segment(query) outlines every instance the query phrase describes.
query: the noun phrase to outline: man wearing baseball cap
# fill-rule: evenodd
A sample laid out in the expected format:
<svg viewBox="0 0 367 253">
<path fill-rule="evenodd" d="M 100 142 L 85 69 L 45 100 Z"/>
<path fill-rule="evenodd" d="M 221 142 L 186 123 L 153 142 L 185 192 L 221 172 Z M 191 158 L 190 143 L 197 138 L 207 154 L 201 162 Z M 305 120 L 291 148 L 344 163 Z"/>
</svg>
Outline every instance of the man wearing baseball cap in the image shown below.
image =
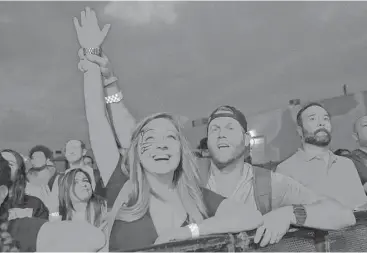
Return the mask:
<svg viewBox="0 0 367 253">
<path fill-rule="evenodd" d="M 247 120 L 243 113 L 234 107 L 226 105 L 220 107 L 213 111 L 208 120 L 207 131 L 208 147 L 211 159 L 206 161 L 206 165 L 200 166 L 200 170 L 207 172 L 202 179 L 203 185 L 213 191 L 226 197 L 251 204 L 264 214 L 264 225 L 257 229 L 255 243 L 261 242 L 261 246 L 278 242 L 288 230 L 291 224 L 323 229 L 336 229 L 347 224 L 352 210 L 346 211 L 344 207 L 338 202 L 316 194 L 291 178 L 244 162 L 245 158 L 249 156 L 251 137 L 247 131 Z M 330 220 L 329 215 L 337 209 L 339 214 Z M 344 218 L 342 212 L 349 213 Z M 337 216 L 344 221 L 337 220 Z"/>
<path fill-rule="evenodd" d="M 243 113 L 231 106 L 220 106 L 210 116 L 207 128 L 208 138 L 208 146 L 211 159 L 204 159 L 198 162 L 203 162 L 203 166 L 200 166 L 200 171 L 203 172 L 202 182 L 204 186 L 224 196 L 238 201 L 252 203 L 253 207 L 261 211 L 264 216 L 264 224 L 257 231 L 255 238 L 255 243 L 260 242 L 260 246 L 278 242 L 288 230 L 291 224 L 326 230 L 340 229 L 355 224 L 355 219 L 352 210 L 347 209 L 338 202 L 318 195 L 303 186 L 291 178 L 260 168 L 256 168 L 244 162 L 244 158 L 248 156 L 251 138 L 247 131 L 247 122 Z M 128 147 L 131 134 L 135 124 L 135 120 L 124 105 L 123 100 L 119 99 L 109 110 L 110 123 L 115 131 L 117 140 L 124 148 Z M 107 56 L 103 54 L 104 58 L 94 55 L 92 61 L 99 65 L 104 72 L 109 72 L 108 76 L 113 76 Z M 116 82 L 106 84 L 108 79 L 104 78 L 105 90 L 106 94 L 121 92 Z M 114 118 L 120 118 L 114 122 Z"/>
</svg>

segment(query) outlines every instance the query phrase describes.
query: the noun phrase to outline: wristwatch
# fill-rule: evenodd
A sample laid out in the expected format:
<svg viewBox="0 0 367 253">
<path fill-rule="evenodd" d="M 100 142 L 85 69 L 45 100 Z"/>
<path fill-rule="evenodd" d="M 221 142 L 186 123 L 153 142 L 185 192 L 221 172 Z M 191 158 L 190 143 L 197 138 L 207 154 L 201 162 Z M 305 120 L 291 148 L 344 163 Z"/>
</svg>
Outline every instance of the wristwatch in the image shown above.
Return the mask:
<svg viewBox="0 0 367 253">
<path fill-rule="evenodd" d="M 296 220 L 296 225 L 301 226 L 303 226 L 307 218 L 307 213 L 305 208 L 304 205 L 293 205 L 293 212 L 295 216 Z"/>
<path fill-rule="evenodd" d="M 89 54 L 100 56 L 101 56 L 102 50 L 99 46 L 98 48 L 83 48 L 83 53 L 84 55 Z"/>
</svg>

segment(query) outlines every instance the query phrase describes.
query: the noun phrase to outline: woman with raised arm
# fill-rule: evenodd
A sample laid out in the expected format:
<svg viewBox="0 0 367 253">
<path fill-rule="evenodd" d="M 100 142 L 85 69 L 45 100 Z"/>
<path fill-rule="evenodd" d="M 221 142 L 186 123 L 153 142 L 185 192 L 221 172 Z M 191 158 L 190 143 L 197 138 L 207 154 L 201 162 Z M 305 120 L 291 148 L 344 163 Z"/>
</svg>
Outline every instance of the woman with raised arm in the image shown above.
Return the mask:
<svg viewBox="0 0 367 253">
<path fill-rule="evenodd" d="M 101 76 L 101 70 L 97 64 L 90 64 L 85 60 L 79 64 L 79 68 L 83 70 L 83 65 L 88 65 L 88 68 L 84 70 L 84 89 L 86 116 L 88 122 L 89 136 L 91 145 L 95 158 L 97 166 L 100 170 L 101 175 L 103 182 L 106 187 L 106 195 L 108 207 L 112 207 L 114 201 L 127 178 L 121 171 L 121 165 L 123 150 L 129 147 L 132 130 L 136 125 L 134 119 L 127 110 L 121 109 L 122 93 L 111 94 L 113 92 L 115 78 L 106 73 Z M 85 55 L 90 56 L 94 54 L 101 55 L 101 51 L 100 47 L 104 40 L 110 27 L 109 25 L 105 25 L 101 31 L 98 25 L 98 21 L 94 12 L 87 7 L 81 14 L 81 27 L 77 18 L 74 18 L 75 28 L 77 32 L 78 40 L 82 48 L 79 52 L 80 57 L 85 58 Z M 119 117 L 114 118 L 113 122 L 124 120 L 123 128 L 117 128 L 118 140 L 115 139 L 114 128 L 111 124 L 112 119 L 108 117 L 107 109 L 118 108 Z M 107 89 L 106 94 L 103 88 L 101 78 L 103 79 L 103 83 L 112 89 Z M 106 105 L 112 108 L 106 108 Z"/>
<path fill-rule="evenodd" d="M 197 165 L 177 119 L 168 113 L 159 113 L 143 119 L 135 128 L 131 136 L 130 143 L 123 158 L 122 166 L 117 169 L 114 174 L 120 173 L 125 176 L 124 182 L 118 182 L 120 190 L 112 209 L 109 224 L 110 233 L 109 246 L 110 251 L 124 251 L 148 246 L 154 243 L 162 243 L 174 240 L 183 240 L 203 235 L 251 230 L 257 228 L 262 222 L 262 217 L 259 212 L 250 206 L 240 203 L 231 202 L 223 197 L 199 186 Z M 114 138 L 114 134 L 107 117 L 104 103 L 114 103 L 122 100 L 117 96 L 104 98 L 100 66 L 90 61 L 84 60 L 81 67 L 84 71 L 84 87 L 87 116 L 92 144 L 98 165 L 104 178 L 108 180 L 118 160 L 119 154 Z M 96 14 L 89 8 L 81 12 L 81 26 L 77 19 L 74 20 L 79 40 L 87 59 L 98 53 L 100 44 L 91 42 L 90 37 L 98 38 L 97 42 L 101 43 L 106 35 L 109 27 L 105 28 L 100 32 L 100 36 L 91 36 L 90 32 L 94 26 L 99 30 Z M 106 153 L 106 142 L 111 153 Z M 114 163 L 108 162 L 107 158 L 113 159 Z M 129 179 L 129 184 L 122 185 Z"/>
</svg>

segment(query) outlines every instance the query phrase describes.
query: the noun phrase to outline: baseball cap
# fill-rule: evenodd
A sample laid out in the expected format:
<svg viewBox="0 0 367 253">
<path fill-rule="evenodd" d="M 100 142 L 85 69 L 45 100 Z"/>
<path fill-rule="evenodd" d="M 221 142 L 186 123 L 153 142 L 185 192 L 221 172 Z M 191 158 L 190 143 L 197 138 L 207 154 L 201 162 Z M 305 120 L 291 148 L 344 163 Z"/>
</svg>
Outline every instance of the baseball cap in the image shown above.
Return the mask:
<svg viewBox="0 0 367 253">
<path fill-rule="evenodd" d="M 246 133 L 247 131 L 247 122 L 246 118 L 243 113 L 234 107 L 232 106 L 227 105 L 223 105 L 214 110 L 209 117 L 207 127 L 208 127 L 211 121 L 217 118 L 224 117 L 229 117 L 234 119 L 238 121 L 243 128 Z"/>
</svg>

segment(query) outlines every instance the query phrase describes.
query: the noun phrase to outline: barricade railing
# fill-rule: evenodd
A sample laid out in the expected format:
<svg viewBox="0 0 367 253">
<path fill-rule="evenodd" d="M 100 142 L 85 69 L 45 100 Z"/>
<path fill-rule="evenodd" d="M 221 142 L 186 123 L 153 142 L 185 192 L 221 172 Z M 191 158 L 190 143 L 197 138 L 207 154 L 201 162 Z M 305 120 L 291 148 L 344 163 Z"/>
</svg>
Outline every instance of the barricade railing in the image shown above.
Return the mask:
<svg viewBox="0 0 367 253">
<path fill-rule="evenodd" d="M 199 238 L 154 245 L 143 248 L 126 250 L 132 252 L 151 252 L 153 251 L 168 252 L 255 252 L 338 252 L 367 251 L 367 211 L 354 213 L 357 221 L 356 225 L 342 230 L 334 231 L 326 231 L 304 228 L 292 228 L 283 238 L 279 243 L 261 247 L 254 242 L 255 231 L 251 231 L 232 234 L 219 234 L 199 237 Z"/>
</svg>

